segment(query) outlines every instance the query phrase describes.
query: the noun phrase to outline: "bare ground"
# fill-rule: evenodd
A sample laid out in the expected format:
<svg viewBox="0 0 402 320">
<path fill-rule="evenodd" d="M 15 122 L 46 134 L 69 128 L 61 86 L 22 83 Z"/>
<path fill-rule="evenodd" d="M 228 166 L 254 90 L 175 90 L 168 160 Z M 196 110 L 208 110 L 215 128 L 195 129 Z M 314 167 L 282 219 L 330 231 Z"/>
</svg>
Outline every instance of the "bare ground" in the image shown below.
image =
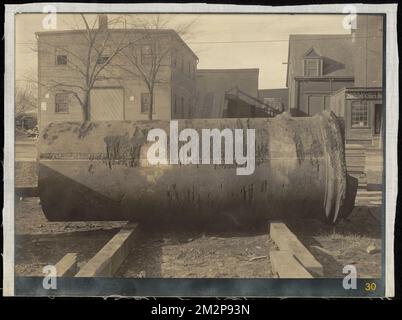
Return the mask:
<svg viewBox="0 0 402 320">
<path fill-rule="evenodd" d="M 79 222 L 51 222 L 47 221 L 42 211 L 38 198 L 26 198 L 22 199 L 16 199 L 15 206 L 15 271 L 17 276 L 43 276 L 42 268 L 50 264 L 55 265 L 66 253 L 78 253 L 78 266 L 80 267 L 90 259 L 96 252 L 100 250 L 115 233 L 119 231 L 124 222 L 95 222 L 91 223 Z"/>
<path fill-rule="evenodd" d="M 294 221 L 288 225 L 297 236 L 315 257 L 323 265 L 324 271 L 324 277 L 344 277 L 342 270 L 345 265 L 354 265 L 357 271 L 358 277 L 365 278 L 377 278 L 381 277 L 381 233 L 380 212 L 380 208 L 366 207 L 355 207 L 348 220 L 342 221 L 335 226 L 331 226 L 320 223 L 316 221 Z M 369 246 L 377 248 L 375 253 L 368 253 L 367 249 Z"/>
<path fill-rule="evenodd" d="M 181 228 L 146 228 L 142 230 L 142 236 L 117 274 L 120 277 L 184 277 L 205 278 L 209 277 L 268 278 L 275 276 L 270 269 L 269 250 L 276 250 L 275 244 L 270 240 L 268 233 L 268 225 L 264 226 L 260 225 L 244 230 L 233 228 L 230 233 L 219 230 L 200 231 Z M 16 222 L 16 275 L 42 275 L 43 266 L 57 263 L 67 252 L 78 252 L 78 266 L 82 266 L 114 235 L 125 222 L 48 222 L 42 212 L 38 198 L 26 198 L 21 200 L 17 199 L 15 212 Z M 333 228 L 315 221 L 295 221 L 288 225 L 324 267 L 324 277 L 342 277 L 342 267 L 347 264 L 355 264 L 359 277 L 380 277 L 381 252 L 370 254 L 366 252 L 367 247 L 374 244 L 377 248 L 381 248 L 380 225 L 373 214 L 369 214 L 367 207 L 357 207 L 351 215 L 349 221 L 345 221 Z"/>
<path fill-rule="evenodd" d="M 198 231 L 166 231 L 146 230 L 146 235 L 134 249 L 119 271 L 118 276 L 131 277 L 154 277 L 179 278 L 183 277 L 198 278 L 269 278 L 273 276 L 269 261 L 269 250 L 275 250 L 275 246 L 266 233 L 258 230 L 252 233 L 246 233 L 239 230 L 229 234 L 224 232 L 214 233 L 206 233 Z"/>
</svg>

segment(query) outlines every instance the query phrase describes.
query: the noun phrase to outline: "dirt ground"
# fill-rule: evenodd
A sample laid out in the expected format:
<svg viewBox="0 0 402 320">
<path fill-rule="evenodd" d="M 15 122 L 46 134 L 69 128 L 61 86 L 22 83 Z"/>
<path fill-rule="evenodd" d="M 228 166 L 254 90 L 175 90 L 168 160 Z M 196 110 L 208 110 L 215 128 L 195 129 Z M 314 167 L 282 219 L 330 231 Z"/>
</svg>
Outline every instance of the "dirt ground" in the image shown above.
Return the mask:
<svg viewBox="0 0 402 320">
<path fill-rule="evenodd" d="M 15 144 L 15 182 L 16 186 L 21 187 L 37 187 L 37 169 L 36 156 L 37 158 L 36 142 L 35 140 L 24 135 L 20 131 L 16 130 L 16 139 L 18 139 Z"/>
<path fill-rule="evenodd" d="M 324 277 L 345 277 L 342 273 L 343 266 L 348 265 L 355 265 L 359 277 L 364 278 L 377 278 L 381 277 L 381 224 L 380 209 L 378 208 L 364 206 L 355 208 L 347 220 L 342 221 L 334 227 L 323 224 L 316 221 L 294 221 L 288 224 L 289 227 L 323 266 L 324 270 Z M 367 249 L 369 246 L 376 249 L 374 253 L 368 253 Z"/>
<path fill-rule="evenodd" d="M 217 231 L 209 233 L 194 230 L 166 229 L 155 230 L 147 227 L 142 229 L 140 240 L 116 276 L 127 277 L 261 277 L 267 278 L 272 277 L 269 261 L 269 250 L 276 248 L 267 234 L 268 227 L 263 228 L 259 226 L 254 229 L 245 230 L 235 230 L 230 233 Z M 15 213 L 16 221 L 16 275 L 42 275 L 42 269 L 45 265 L 57 263 L 67 252 L 78 252 L 78 267 L 84 265 L 126 222 L 48 222 L 42 212 L 38 198 L 16 199 Z"/>
<path fill-rule="evenodd" d="M 141 237 L 116 276 L 121 277 L 185 277 L 204 278 L 209 277 L 268 278 L 276 276 L 272 273 L 269 258 L 269 250 L 276 250 L 276 246 L 268 236 L 268 226 L 260 225 L 244 230 L 232 228 L 231 233 L 218 230 L 208 231 L 162 228 L 158 225 L 158 230 L 146 227 L 141 230 Z M 42 212 L 38 198 L 16 199 L 15 213 L 16 221 L 16 275 L 42 275 L 42 269 L 45 265 L 57 263 L 67 252 L 78 252 L 78 267 L 83 266 L 126 222 L 48 222 Z M 342 277 L 342 267 L 347 264 L 355 264 L 359 277 L 379 277 L 381 272 L 381 252 L 370 254 L 366 252 L 367 246 L 374 245 L 380 249 L 381 242 L 378 212 L 369 213 L 367 207 L 356 207 L 348 221 L 344 221 L 335 227 L 330 227 L 315 221 L 295 221 L 288 225 L 324 267 L 324 277 Z"/>
<path fill-rule="evenodd" d="M 197 231 L 171 230 L 152 230 L 148 229 L 143 232 L 147 234 L 134 249 L 119 271 L 118 276 L 131 277 L 153 277 L 180 278 L 184 277 L 197 278 L 269 278 L 273 277 L 269 260 L 269 250 L 275 250 L 275 246 L 266 232 L 257 229 L 246 232 L 239 230 L 230 233 L 220 232 L 210 233 Z"/>
<path fill-rule="evenodd" d="M 38 198 L 25 198 L 21 200 L 17 198 L 15 204 L 15 271 L 17 276 L 43 276 L 42 269 L 45 265 L 55 264 L 66 254 L 72 252 L 78 253 L 78 266 L 80 267 L 84 264 L 98 251 L 102 248 L 113 235 L 119 231 L 124 222 L 95 222 L 91 223 L 79 222 L 48 222 L 43 214 Z"/>
</svg>

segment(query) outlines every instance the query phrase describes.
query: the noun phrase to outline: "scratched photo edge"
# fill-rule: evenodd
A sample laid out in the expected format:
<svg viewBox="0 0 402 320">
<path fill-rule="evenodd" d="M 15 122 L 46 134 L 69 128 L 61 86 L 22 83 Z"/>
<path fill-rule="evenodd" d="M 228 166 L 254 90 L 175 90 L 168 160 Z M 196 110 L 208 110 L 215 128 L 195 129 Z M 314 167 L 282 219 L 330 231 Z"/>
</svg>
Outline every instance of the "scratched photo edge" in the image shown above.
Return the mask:
<svg viewBox="0 0 402 320">
<path fill-rule="evenodd" d="M 384 58 L 386 65 L 383 72 L 385 76 L 385 97 L 387 106 L 386 119 L 386 144 L 384 152 L 386 165 L 385 172 L 384 188 L 386 188 L 384 237 L 382 242 L 385 249 L 382 261 L 384 267 L 385 283 L 385 297 L 394 297 L 394 274 L 393 235 L 395 215 L 395 206 L 397 190 L 397 168 L 396 164 L 397 140 L 396 134 L 397 128 L 398 110 L 393 107 L 390 113 L 390 106 L 398 106 L 398 74 L 388 71 L 392 65 L 393 61 L 397 61 L 396 22 L 396 5 L 364 5 L 359 6 L 363 12 L 367 7 L 374 15 L 374 10 L 379 9 L 386 15 L 386 31 L 384 39 L 386 56 Z M 15 237 L 14 202 L 14 145 L 15 141 L 14 134 L 14 108 L 5 107 L 4 111 L 5 117 L 5 131 L 7 135 L 5 141 L 4 166 L 4 206 L 3 210 L 4 244 L 3 295 L 8 296 L 15 296 L 15 270 L 14 260 L 15 252 L 14 241 Z M 14 82 L 15 72 L 14 67 L 15 51 L 14 38 L 9 35 L 15 35 L 15 9 L 19 9 L 18 13 L 41 13 L 42 6 L 38 4 L 28 4 L 29 11 L 24 12 L 24 6 L 6 5 L 5 36 L 6 53 L 5 76 L 5 91 L 4 102 L 5 106 L 14 106 Z M 272 11 L 272 7 L 247 6 L 250 10 L 256 10 L 252 13 L 285 13 L 277 11 L 290 7 L 277 7 Z M 325 13 L 318 11 L 332 9 L 336 12 L 345 5 L 326 5 L 324 6 L 314 6 L 318 9 L 316 13 Z M 230 14 L 230 8 L 236 7 L 235 13 L 251 13 L 241 6 L 226 6 L 228 11 L 217 11 L 213 13 L 225 13 Z M 182 13 L 191 13 L 191 8 L 195 5 L 178 5 L 175 9 L 180 11 L 180 7 L 186 8 Z M 306 13 L 305 9 L 311 6 L 299 6 L 292 8 L 293 12 Z M 67 13 L 73 4 L 59 4 L 58 8 Z M 110 7 L 103 4 L 97 4 L 96 8 L 108 11 Z M 216 9 L 215 4 L 202 7 L 212 11 Z M 159 8 L 168 12 L 171 7 L 162 4 Z M 137 5 L 133 13 L 143 12 Z M 145 12 L 152 13 L 152 11 L 147 11 L 151 6 L 144 5 Z"/>
</svg>

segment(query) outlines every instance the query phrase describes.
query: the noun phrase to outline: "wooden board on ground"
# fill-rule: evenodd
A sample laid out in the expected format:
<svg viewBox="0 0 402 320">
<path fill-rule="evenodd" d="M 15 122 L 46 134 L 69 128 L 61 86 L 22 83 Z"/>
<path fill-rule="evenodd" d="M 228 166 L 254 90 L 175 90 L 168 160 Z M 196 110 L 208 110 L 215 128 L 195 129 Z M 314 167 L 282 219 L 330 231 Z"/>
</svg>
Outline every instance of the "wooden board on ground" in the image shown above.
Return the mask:
<svg viewBox="0 0 402 320">
<path fill-rule="evenodd" d="M 279 278 L 295 278 L 300 279 L 313 278 L 311 274 L 304 268 L 294 256 L 291 252 L 285 251 L 271 251 L 270 254 L 270 260 L 273 272 L 278 274 Z"/>
<path fill-rule="evenodd" d="M 76 275 L 76 277 L 110 277 L 115 274 L 131 250 L 133 242 L 138 234 L 138 224 L 134 223 L 128 223 L 85 265 L 80 270 Z"/>
<path fill-rule="evenodd" d="M 75 253 L 67 253 L 55 266 L 58 278 L 59 277 L 69 277 L 74 276 L 77 271 L 78 271 L 77 262 L 77 254 Z"/>
<path fill-rule="evenodd" d="M 271 239 L 275 242 L 278 247 L 280 251 L 284 251 L 292 253 L 309 272 L 314 275 L 315 274 L 323 277 L 323 267 L 299 240 L 289 229 L 284 223 L 280 222 L 270 222 L 270 235 Z"/>
</svg>

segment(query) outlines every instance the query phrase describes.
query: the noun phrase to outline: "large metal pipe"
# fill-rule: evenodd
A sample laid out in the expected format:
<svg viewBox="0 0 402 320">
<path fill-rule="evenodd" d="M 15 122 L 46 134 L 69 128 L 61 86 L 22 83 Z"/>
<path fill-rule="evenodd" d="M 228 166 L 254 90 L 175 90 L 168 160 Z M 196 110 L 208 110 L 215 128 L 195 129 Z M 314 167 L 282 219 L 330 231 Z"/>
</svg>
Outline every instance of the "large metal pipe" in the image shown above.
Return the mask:
<svg viewBox="0 0 402 320">
<path fill-rule="evenodd" d="M 237 175 L 235 165 L 176 164 L 150 165 L 145 155 L 152 142 L 147 141 L 148 131 L 153 128 L 162 128 L 169 134 L 169 121 L 113 121 L 85 123 L 67 122 L 50 124 L 40 135 L 39 148 L 39 190 L 42 208 L 47 218 L 52 221 L 125 220 L 169 220 L 190 221 L 214 219 L 219 215 L 239 222 L 252 220 L 296 217 L 312 217 L 335 223 L 339 217 L 346 216 L 352 210 L 358 184 L 347 177 L 344 152 L 344 142 L 338 121 L 334 115 L 326 112 L 311 117 L 293 118 L 287 115 L 280 115 L 275 118 L 178 120 L 179 129 L 193 128 L 201 134 L 201 129 L 255 129 L 255 172 L 250 175 Z"/>
</svg>

